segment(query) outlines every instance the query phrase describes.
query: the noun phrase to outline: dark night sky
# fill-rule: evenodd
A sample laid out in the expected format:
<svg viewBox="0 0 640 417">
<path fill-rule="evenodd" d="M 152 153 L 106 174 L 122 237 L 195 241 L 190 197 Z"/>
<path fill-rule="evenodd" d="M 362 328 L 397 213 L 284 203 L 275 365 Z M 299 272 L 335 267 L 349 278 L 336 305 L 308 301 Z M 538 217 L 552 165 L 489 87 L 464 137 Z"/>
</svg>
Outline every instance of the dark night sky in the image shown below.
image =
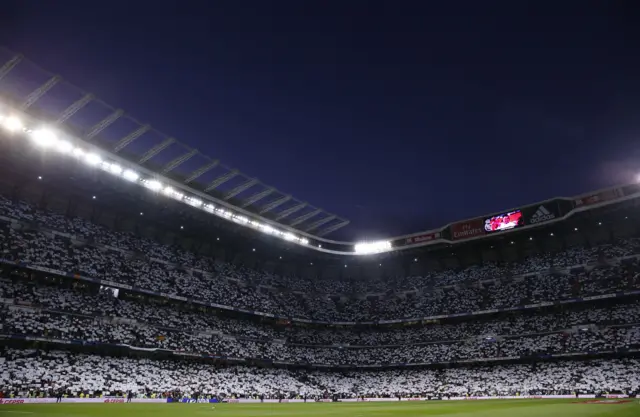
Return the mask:
<svg viewBox="0 0 640 417">
<path fill-rule="evenodd" d="M 388 236 L 422 230 L 449 222 L 562 195 L 571 195 L 633 179 L 640 168 L 640 35 L 638 14 L 632 2 L 552 1 L 471 2 L 259 1 L 137 1 L 121 2 L 24 0 L 11 7 L 3 2 L 0 43 L 23 53 L 36 62 L 116 106 L 222 161 L 300 198 L 353 221 L 342 237 Z"/>
</svg>

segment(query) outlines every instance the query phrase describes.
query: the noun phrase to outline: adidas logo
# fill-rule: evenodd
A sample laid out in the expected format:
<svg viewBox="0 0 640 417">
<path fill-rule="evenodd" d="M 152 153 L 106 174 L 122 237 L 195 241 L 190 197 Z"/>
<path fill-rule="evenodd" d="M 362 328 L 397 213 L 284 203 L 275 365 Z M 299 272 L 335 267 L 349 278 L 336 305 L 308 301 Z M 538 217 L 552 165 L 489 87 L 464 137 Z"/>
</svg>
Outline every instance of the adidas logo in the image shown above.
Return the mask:
<svg viewBox="0 0 640 417">
<path fill-rule="evenodd" d="M 534 224 L 551 220 L 555 218 L 556 216 L 541 205 L 538 208 L 530 220 L 529 223 Z"/>
</svg>

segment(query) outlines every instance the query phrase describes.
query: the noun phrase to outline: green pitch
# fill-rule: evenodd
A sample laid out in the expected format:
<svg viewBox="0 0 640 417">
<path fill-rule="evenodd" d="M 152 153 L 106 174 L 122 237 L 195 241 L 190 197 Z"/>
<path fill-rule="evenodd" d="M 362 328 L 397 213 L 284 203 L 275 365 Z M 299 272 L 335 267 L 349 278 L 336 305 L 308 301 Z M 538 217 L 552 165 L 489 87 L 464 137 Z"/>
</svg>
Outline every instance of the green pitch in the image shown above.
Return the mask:
<svg viewBox="0 0 640 417">
<path fill-rule="evenodd" d="M 263 416 L 294 417 L 302 416 L 307 417 L 376 417 L 391 416 L 416 417 L 449 415 L 453 417 L 593 417 L 597 416 L 634 417 L 640 416 L 640 403 L 637 398 L 630 402 L 619 404 L 596 404 L 576 403 L 571 400 L 501 400 L 434 402 L 412 402 L 396 403 L 390 402 L 368 403 L 248 404 L 63 404 L 0 405 L 0 417 L 139 417 L 143 416 L 164 417 L 201 417 L 205 416 L 226 417 L 259 417 Z"/>
</svg>

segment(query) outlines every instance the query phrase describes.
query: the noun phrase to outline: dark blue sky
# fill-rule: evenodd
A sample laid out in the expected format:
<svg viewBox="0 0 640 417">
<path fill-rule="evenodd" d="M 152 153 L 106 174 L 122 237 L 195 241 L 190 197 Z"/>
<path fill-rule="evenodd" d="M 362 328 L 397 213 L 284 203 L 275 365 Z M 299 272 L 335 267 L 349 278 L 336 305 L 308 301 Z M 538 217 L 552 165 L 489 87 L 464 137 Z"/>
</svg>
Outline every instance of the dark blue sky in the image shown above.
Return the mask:
<svg viewBox="0 0 640 417">
<path fill-rule="evenodd" d="M 466 2 L 266 1 L 99 2 L 22 0 L 12 7 L 7 2 L 0 32 L 0 43 L 20 52 L 73 83 L 222 161 L 300 198 L 352 220 L 345 237 L 408 233 L 560 195 L 570 195 L 632 179 L 640 169 L 640 42 L 637 8 L 633 2 L 557 1 Z"/>
</svg>

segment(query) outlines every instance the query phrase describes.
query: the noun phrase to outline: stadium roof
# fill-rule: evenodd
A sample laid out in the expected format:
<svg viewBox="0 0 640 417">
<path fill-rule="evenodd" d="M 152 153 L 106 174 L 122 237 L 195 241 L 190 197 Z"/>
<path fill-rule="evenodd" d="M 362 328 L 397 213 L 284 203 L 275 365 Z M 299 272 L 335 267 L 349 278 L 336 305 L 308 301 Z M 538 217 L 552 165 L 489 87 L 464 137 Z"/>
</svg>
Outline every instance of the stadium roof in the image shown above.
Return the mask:
<svg viewBox="0 0 640 417">
<path fill-rule="evenodd" d="M 446 225 L 438 229 L 396 237 L 388 240 L 358 243 L 332 240 L 322 237 L 347 225 L 348 221 L 281 192 L 221 163 L 127 115 L 122 110 L 111 107 L 93 96 L 65 82 L 58 76 L 41 69 L 21 55 L 0 48 L 0 121 L 5 128 L 12 122 L 41 146 L 54 146 L 62 154 L 86 162 L 88 166 L 137 184 L 151 191 L 260 232 L 326 253 L 341 255 L 365 255 L 437 244 L 454 244 L 512 231 L 532 228 L 563 220 L 577 213 L 604 205 L 640 197 L 640 184 L 632 184 L 598 191 L 575 197 L 559 197 L 526 206 Z M 16 115 L 23 120 L 12 119 Z"/>
<path fill-rule="evenodd" d="M 43 117 L 61 127 L 78 134 L 86 141 L 93 143 L 130 161 L 196 189 L 224 202 L 298 231 L 318 237 L 326 236 L 348 225 L 348 220 L 286 193 L 238 170 L 227 166 L 222 161 L 206 155 L 173 137 L 159 131 L 148 124 L 139 121 L 121 109 L 111 106 L 93 95 L 65 81 L 59 76 L 41 68 L 21 55 L 5 48 L 0 48 L 0 96 L 18 105 L 21 110 Z"/>
</svg>

